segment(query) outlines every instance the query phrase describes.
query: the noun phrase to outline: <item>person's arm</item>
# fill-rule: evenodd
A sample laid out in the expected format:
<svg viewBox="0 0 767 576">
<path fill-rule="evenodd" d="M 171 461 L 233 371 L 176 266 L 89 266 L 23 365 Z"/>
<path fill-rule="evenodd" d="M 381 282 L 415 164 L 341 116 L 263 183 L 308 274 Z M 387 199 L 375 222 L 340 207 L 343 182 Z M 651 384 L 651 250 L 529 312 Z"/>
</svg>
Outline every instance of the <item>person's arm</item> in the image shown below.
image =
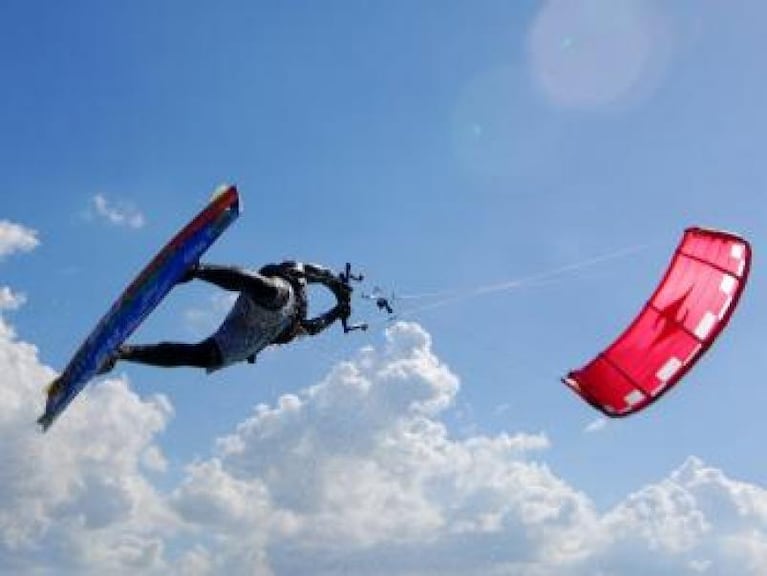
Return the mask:
<svg viewBox="0 0 767 576">
<path fill-rule="evenodd" d="M 303 327 L 308 334 L 315 334 L 321 332 L 337 320 L 345 321 L 350 316 L 351 310 L 350 300 L 351 296 L 351 287 L 338 275 L 327 268 L 313 264 L 303 264 L 304 275 L 308 283 L 318 283 L 322 284 L 333 293 L 337 301 L 337 305 L 325 313 L 321 315 L 303 322 Z"/>
<path fill-rule="evenodd" d="M 339 303 L 344 303 L 348 305 L 351 293 L 350 287 L 341 280 L 338 275 L 329 269 L 319 265 L 306 263 L 302 265 L 303 269 L 302 273 L 308 283 L 318 283 L 323 285 L 333 293 Z"/>
<path fill-rule="evenodd" d="M 339 278 L 333 271 L 328 268 L 319 265 L 308 263 L 304 263 L 302 272 L 308 283 L 321 283 L 329 287 L 330 287 L 339 283 Z"/>
<path fill-rule="evenodd" d="M 348 304 L 340 303 L 326 312 L 316 317 L 302 321 L 302 327 L 308 335 L 315 335 L 324 330 L 338 320 L 348 316 L 350 311 Z"/>
</svg>

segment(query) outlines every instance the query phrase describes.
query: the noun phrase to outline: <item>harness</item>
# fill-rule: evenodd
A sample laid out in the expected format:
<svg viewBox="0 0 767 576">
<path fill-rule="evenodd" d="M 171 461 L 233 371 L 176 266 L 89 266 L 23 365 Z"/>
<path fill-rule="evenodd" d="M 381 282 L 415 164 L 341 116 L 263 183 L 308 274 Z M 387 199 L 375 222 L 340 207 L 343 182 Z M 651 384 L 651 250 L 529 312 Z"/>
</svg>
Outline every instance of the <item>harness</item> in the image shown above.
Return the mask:
<svg viewBox="0 0 767 576">
<path fill-rule="evenodd" d="M 293 292 L 296 303 L 294 309 L 292 323 L 272 341 L 276 344 L 284 344 L 289 342 L 297 336 L 301 334 L 301 322 L 306 318 L 308 311 L 308 298 L 306 288 L 306 281 L 303 274 L 303 270 L 301 265 L 294 262 L 285 262 L 278 264 L 269 264 L 262 267 L 258 272 L 265 276 L 277 276 L 289 283 Z"/>
</svg>

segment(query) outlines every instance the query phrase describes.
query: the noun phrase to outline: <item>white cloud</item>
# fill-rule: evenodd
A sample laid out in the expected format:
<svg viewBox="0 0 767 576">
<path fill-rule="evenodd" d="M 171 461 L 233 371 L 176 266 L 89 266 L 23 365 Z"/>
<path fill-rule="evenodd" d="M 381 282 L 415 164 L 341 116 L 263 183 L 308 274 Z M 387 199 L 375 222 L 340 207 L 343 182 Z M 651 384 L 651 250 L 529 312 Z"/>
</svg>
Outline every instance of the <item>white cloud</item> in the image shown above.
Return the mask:
<svg viewBox="0 0 767 576">
<path fill-rule="evenodd" d="M 262 406 L 232 434 L 220 440 L 215 458 L 195 465 L 185 483 L 173 496 L 177 513 L 214 539 L 216 545 L 206 548 L 205 559 L 213 569 L 244 573 L 253 562 L 275 573 L 354 574 L 480 574 L 537 575 L 758 573 L 765 540 L 764 508 L 767 492 L 760 487 L 734 481 L 693 457 L 666 479 L 645 487 L 603 515 L 594 509 L 591 499 L 556 476 L 535 456 L 548 447 L 546 436 L 524 434 L 452 438 L 439 415 L 456 400 L 459 379 L 433 354 L 430 337 L 417 325 L 400 323 L 389 329 L 384 350 L 364 349 L 355 358 L 338 366 L 322 382 L 295 395 L 284 396 L 276 406 Z M 243 544 L 242 533 L 253 535 Z"/>
<path fill-rule="evenodd" d="M 25 252 L 30 251 L 37 247 L 39 243 L 36 232 L 17 224 L 2 220 L 0 223 L 0 261 L 6 256 L 21 251 Z M 9 286 L 0 286 L 0 313 L 4 310 L 14 310 L 24 305 L 26 298 L 25 294 L 13 292 Z"/>
<path fill-rule="evenodd" d="M 207 499 L 226 502 L 226 506 L 215 506 L 208 516 L 177 509 L 187 521 L 199 523 L 223 545 L 214 558 L 230 557 L 244 530 L 242 512 L 247 501 L 257 500 L 271 512 L 252 519 L 248 533 L 263 526 L 266 517 L 280 536 L 267 547 L 275 573 L 334 573 L 339 562 L 353 573 L 448 573 L 459 565 L 459 573 L 488 574 L 495 566 L 544 553 L 568 559 L 572 540 L 581 540 L 564 519 L 591 518 L 590 503 L 544 467 L 529 460 L 530 455 L 549 446 L 545 436 L 521 434 L 453 440 L 437 416 L 454 402 L 459 380 L 431 351 L 431 339 L 418 325 L 401 323 L 388 330 L 385 350 L 363 349 L 354 360 L 341 364 L 320 383 L 296 395 L 283 397 L 276 407 L 261 406 L 235 433 L 219 441 L 219 455 L 207 465 L 214 469 L 176 494 L 179 501 L 185 501 L 193 487 Z M 487 560 L 480 560 L 484 546 L 498 548 Z M 251 495 L 256 482 L 261 498 Z M 212 484 L 207 480 L 214 474 L 221 478 Z"/>
<path fill-rule="evenodd" d="M 26 295 L 19 293 L 14 293 L 8 286 L 0 286 L 0 310 L 15 310 L 22 306 L 26 301 Z"/>
<path fill-rule="evenodd" d="M 692 456 L 665 480 L 645 487 L 631 495 L 601 518 L 602 542 L 600 547 L 592 552 L 591 566 L 598 565 L 608 574 L 619 574 L 629 576 L 644 574 L 732 574 L 761 576 L 766 560 L 767 524 L 765 510 L 767 503 L 767 490 L 763 487 L 732 480 L 720 470 L 708 466 Z"/>
<path fill-rule="evenodd" d="M 604 430 L 607 425 L 607 420 L 603 417 L 599 417 L 588 424 L 584 429 L 584 433 L 595 433 Z"/>
<path fill-rule="evenodd" d="M 30 251 L 39 245 L 39 241 L 37 237 L 37 232 L 23 226 L 4 220 L 0 220 L 0 260 L 9 255 L 19 252 L 25 252 Z"/>
<path fill-rule="evenodd" d="M 170 414 L 170 406 L 162 397 L 140 400 L 121 380 L 112 380 L 89 391 L 86 399 L 76 402 L 47 435 L 40 433 L 33 422 L 42 410 L 43 387 L 55 374 L 40 363 L 34 346 L 17 340 L 14 331 L 0 316 L 0 457 L 3 463 L 0 485 L 0 572 L 28 573 L 36 571 L 47 571 L 65 574 L 79 572 L 122 573 L 131 566 L 146 571 L 162 568 L 161 556 L 163 536 L 174 524 L 173 514 L 139 468 L 141 454 L 154 446 L 153 438 L 164 426 Z"/>
<path fill-rule="evenodd" d="M 156 440 L 173 415 L 165 397 L 139 398 L 121 378 L 88 387 L 45 436 L 32 423 L 42 409 L 42 386 L 55 374 L 40 363 L 35 346 L 17 340 L 12 327 L 0 317 L 0 572 L 77 574 L 280 574 L 593 576 L 736 574 L 757 576 L 767 560 L 767 489 L 737 480 L 693 457 L 666 478 L 641 488 L 606 513 L 596 510 L 590 497 L 569 485 L 545 464 L 546 435 L 524 433 L 454 437 L 441 419 L 446 409 L 456 404 L 460 380 L 434 353 L 430 336 L 417 324 L 393 324 L 382 349 L 366 348 L 333 369 L 320 383 L 282 398 L 274 405 L 258 405 L 251 416 L 215 444 L 213 455 L 188 463 L 178 483 L 162 475 L 169 465 Z"/>
<path fill-rule="evenodd" d="M 112 225 L 121 226 L 137 229 L 145 226 L 145 218 L 143 214 L 130 204 L 126 203 L 122 203 L 114 204 L 107 200 L 104 195 L 98 194 L 91 199 L 93 208 L 98 216 L 104 219 Z"/>
</svg>

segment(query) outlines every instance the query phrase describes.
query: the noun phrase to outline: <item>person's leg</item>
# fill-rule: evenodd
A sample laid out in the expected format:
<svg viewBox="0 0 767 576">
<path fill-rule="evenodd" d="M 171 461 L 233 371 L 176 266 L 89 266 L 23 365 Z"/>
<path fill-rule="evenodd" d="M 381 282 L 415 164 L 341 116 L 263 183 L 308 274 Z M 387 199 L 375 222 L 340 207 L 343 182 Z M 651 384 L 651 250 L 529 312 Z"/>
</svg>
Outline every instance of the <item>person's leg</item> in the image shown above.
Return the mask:
<svg viewBox="0 0 767 576">
<path fill-rule="evenodd" d="M 252 299 L 261 306 L 268 309 L 278 309 L 285 304 L 289 296 L 288 289 L 284 281 L 257 273 L 251 275 L 248 283 L 247 290 Z"/>
<path fill-rule="evenodd" d="M 222 356 L 218 346 L 211 337 L 196 344 L 164 342 L 152 345 L 121 345 L 115 359 L 163 367 L 173 367 L 186 366 L 202 368 L 213 368 L 219 366 L 222 361 Z"/>
<path fill-rule="evenodd" d="M 200 264 L 193 272 L 192 277 L 212 283 L 226 290 L 247 292 L 254 301 L 261 306 L 272 309 L 276 309 L 283 305 L 289 295 L 285 282 L 261 272 L 244 271 L 234 267 L 204 264 Z M 270 269 L 267 265 L 264 269 Z"/>
</svg>

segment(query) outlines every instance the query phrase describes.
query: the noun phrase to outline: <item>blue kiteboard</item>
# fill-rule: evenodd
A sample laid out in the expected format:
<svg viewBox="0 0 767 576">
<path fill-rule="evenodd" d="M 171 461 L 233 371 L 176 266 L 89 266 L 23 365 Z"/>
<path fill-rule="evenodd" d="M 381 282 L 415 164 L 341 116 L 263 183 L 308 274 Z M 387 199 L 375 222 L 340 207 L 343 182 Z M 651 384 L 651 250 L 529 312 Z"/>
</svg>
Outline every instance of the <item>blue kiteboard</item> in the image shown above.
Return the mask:
<svg viewBox="0 0 767 576">
<path fill-rule="evenodd" d="M 163 247 L 120 296 L 81 345 L 63 372 L 48 389 L 45 412 L 37 421 L 45 431 L 107 362 L 116 350 L 157 306 L 185 273 L 239 215 L 239 195 L 234 185 L 219 189 L 207 206 L 200 212 Z"/>
</svg>

